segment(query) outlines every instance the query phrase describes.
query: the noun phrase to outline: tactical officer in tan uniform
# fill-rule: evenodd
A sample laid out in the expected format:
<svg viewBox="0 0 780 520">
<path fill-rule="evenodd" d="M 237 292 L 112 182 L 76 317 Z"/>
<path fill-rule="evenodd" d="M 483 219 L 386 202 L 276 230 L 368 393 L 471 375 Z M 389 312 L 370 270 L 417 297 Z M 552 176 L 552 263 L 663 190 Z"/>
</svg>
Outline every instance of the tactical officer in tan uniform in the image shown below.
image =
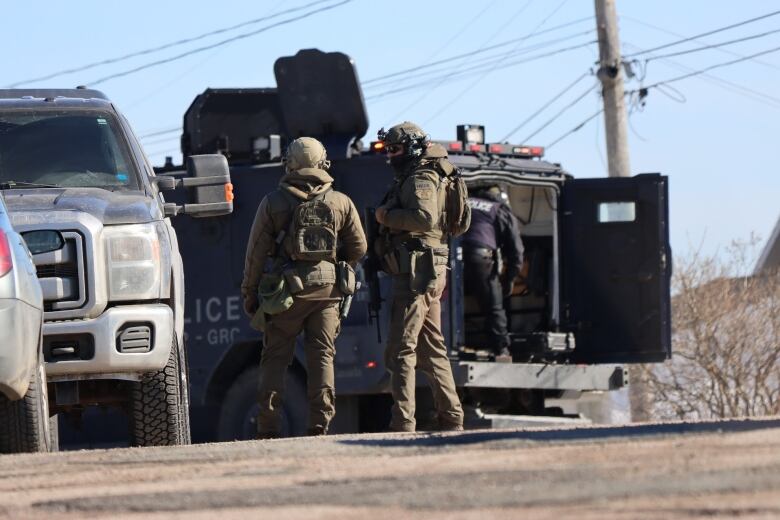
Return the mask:
<svg viewBox="0 0 780 520">
<path fill-rule="evenodd" d="M 376 211 L 376 219 L 384 228 L 384 245 L 378 253 L 387 272 L 393 275 L 393 289 L 390 330 L 385 356 L 391 379 L 394 402 L 390 427 L 396 431 L 415 431 L 415 369 L 419 368 L 427 377 L 432 388 L 440 429 L 445 430 L 461 430 L 463 423 L 463 412 L 456 390 L 440 324 L 440 299 L 445 288 L 448 253 L 448 237 L 440 225 L 445 201 L 440 185 L 440 174 L 454 171 L 444 147 L 429 142 L 424 132 L 416 124 L 404 122 L 378 134 L 384 143 L 389 162 L 395 171 L 395 181 L 384 202 Z"/>
<path fill-rule="evenodd" d="M 264 345 L 260 367 L 258 433 L 259 438 L 279 437 L 281 424 L 280 414 L 287 367 L 292 363 L 297 335 L 303 330 L 308 380 L 309 418 L 309 435 L 325 434 L 335 413 L 334 368 L 335 341 L 340 327 L 339 304 L 344 294 L 336 275 L 348 265 L 353 266 L 366 252 L 366 240 L 355 205 L 347 196 L 331 189 L 333 178 L 326 172 L 330 165 L 323 145 L 313 138 L 304 137 L 295 140 L 288 147 L 285 159 L 286 173 L 280 181 L 279 188 L 264 197 L 257 211 L 248 242 L 243 281 L 241 287 L 245 312 L 249 315 L 261 314 L 264 319 Z M 263 312 L 263 302 L 258 300 L 258 284 L 262 289 L 263 280 L 274 275 L 285 284 L 284 290 L 292 294 L 290 308 L 269 316 Z M 300 208 L 309 207 L 308 213 Z"/>
</svg>

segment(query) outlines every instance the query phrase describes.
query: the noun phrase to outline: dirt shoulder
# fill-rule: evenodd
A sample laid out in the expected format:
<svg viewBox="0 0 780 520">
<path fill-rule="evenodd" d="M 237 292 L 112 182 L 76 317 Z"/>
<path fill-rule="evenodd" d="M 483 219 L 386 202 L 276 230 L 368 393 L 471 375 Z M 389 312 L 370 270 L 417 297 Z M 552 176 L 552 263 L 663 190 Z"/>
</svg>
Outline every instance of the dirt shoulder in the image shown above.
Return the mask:
<svg viewBox="0 0 780 520">
<path fill-rule="evenodd" d="M 492 430 L 439 434 L 373 434 L 212 444 L 167 448 L 133 448 L 0 457 L 0 518 L 229 518 L 251 517 L 324 519 L 457 518 L 557 518 L 576 515 L 581 518 L 678 518 L 707 516 L 780 517 L 780 417 L 761 420 L 658 424 L 623 427 L 586 427 L 549 430 Z"/>
</svg>

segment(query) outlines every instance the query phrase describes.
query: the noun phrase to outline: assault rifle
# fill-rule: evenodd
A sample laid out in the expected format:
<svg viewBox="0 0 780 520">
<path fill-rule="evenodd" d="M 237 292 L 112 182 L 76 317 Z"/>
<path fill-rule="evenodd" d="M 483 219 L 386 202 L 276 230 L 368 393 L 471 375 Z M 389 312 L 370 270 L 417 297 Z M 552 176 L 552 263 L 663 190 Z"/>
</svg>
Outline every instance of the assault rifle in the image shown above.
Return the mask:
<svg viewBox="0 0 780 520">
<path fill-rule="evenodd" d="M 378 343 L 382 343 L 379 315 L 382 300 L 381 296 L 379 278 L 378 274 L 381 269 L 380 259 L 376 256 L 375 243 L 379 236 L 379 225 L 375 216 L 375 208 L 368 207 L 365 211 L 364 220 L 366 228 L 367 246 L 367 253 L 366 258 L 363 263 L 363 269 L 369 292 L 368 312 L 370 324 L 376 321 Z"/>
</svg>

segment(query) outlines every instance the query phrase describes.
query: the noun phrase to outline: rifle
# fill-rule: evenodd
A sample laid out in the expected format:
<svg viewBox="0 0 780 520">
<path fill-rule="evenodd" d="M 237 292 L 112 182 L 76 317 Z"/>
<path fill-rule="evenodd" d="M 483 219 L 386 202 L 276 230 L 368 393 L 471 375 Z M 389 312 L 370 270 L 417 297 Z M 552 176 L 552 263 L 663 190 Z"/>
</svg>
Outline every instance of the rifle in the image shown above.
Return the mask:
<svg viewBox="0 0 780 520">
<path fill-rule="evenodd" d="M 368 284 L 369 294 L 368 311 L 369 309 L 369 325 L 376 321 L 378 343 L 382 343 L 379 316 L 382 301 L 378 274 L 381 269 L 380 259 L 376 256 L 375 243 L 379 236 L 379 225 L 375 217 L 375 208 L 369 207 L 365 209 L 364 219 L 366 228 L 367 246 L 367 253 L 366 258 L 363 263 L 363 267 L 366 283 Z"/>
</svg>

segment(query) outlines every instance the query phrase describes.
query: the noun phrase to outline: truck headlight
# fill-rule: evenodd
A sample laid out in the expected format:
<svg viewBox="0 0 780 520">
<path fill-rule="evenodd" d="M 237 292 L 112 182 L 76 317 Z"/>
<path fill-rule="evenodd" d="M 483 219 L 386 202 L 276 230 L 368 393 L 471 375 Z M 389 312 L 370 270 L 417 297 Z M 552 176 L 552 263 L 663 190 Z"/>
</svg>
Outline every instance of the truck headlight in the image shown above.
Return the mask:
<svg viewBox="0 0 780 520">
<path fill-rule="evenodd" d="M 108 284 L 108 296 L 110 301 L 123 300 L 144 300 L 160 298 L 160 243 L 154 224 L 107 226 L 104 230 Z"/>
</svg>

